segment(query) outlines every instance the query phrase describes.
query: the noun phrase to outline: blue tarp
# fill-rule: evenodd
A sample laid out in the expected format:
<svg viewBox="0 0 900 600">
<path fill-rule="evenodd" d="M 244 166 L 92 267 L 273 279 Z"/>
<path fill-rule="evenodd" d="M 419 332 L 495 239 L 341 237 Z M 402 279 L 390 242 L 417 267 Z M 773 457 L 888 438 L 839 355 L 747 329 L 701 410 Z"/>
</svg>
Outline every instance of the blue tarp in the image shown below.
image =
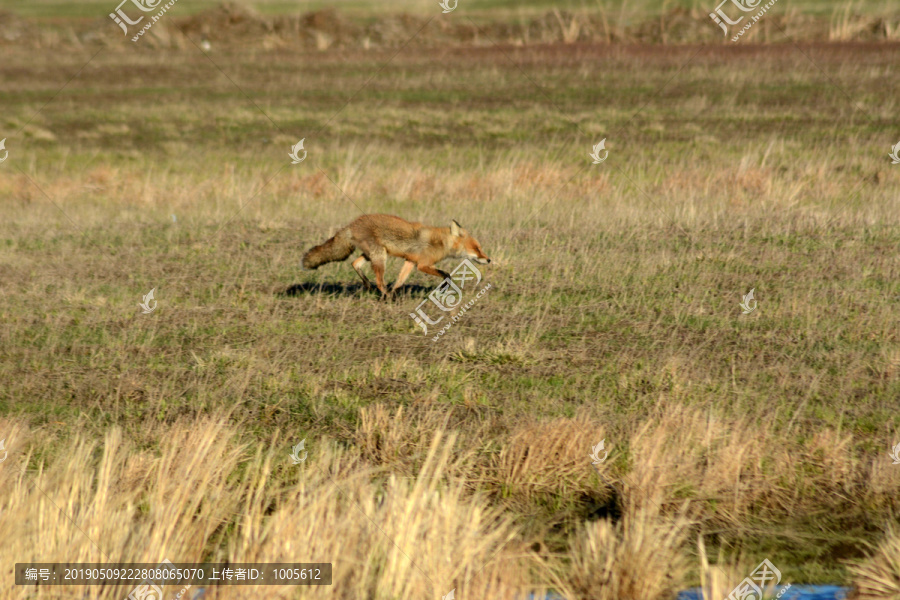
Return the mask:
<svg viewBox="0 0 900 600">
<path fill-rule="evenodd" d="M 843 587 L 830 585 L 791 585 L 787 590 L 780 598 L 780 600 L 844 600 L 851 589 Z M 679 593 L 678 600 L 702 600 L 702 595 L 699 588 L 693 588 Z M 782 590 L 784 586 L 780 586 L 775 589 L 775 594 Z"/>
<path fill-rule="evenodd" d="M 851 588 L 830 585 L 791 585 L 779 600 L 845 600 Z M 678 600 L 703 600 L 700 588 L 694 588 L 678 593 Z M 551 593 L 547 597 L 530 596 L 528 600 L 566 600 L 561 596 Z M 777 586 L 773 595 L 781 591 L 787 586 Z M 716 600 L 728 600 L 726 599 L 712 599 Z"/>
</svg>

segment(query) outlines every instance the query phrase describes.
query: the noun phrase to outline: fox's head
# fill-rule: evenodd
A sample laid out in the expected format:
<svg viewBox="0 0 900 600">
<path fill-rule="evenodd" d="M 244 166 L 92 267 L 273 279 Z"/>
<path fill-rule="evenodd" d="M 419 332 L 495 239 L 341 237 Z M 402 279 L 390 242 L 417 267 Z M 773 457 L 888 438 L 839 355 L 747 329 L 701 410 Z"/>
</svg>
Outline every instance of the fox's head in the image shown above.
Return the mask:
<svg viewBox="0 0 900 600">
<path fill-rule="evenodd" d="M 491 263 L 491 259 L 483 252 L 479 242 L 460 226 L 456 220 L 451 221 L 450 230 L 452 240 L 452 247 L 458 257 L 469 258 L 480 264 L 487 264 Z"/>
</svg>

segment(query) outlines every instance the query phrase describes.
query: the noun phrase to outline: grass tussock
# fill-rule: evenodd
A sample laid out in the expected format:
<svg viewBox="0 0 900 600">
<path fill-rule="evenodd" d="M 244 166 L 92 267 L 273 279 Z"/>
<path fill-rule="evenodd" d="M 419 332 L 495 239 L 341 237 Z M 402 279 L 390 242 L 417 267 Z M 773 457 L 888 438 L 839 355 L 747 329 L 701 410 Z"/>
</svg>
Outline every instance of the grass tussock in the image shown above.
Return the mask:
<svg viewBox="0 0 900 600">
<path fill-rule="evenodd" d="M 710 563 L 703 536 L 698 536 L 697 546 L 699 565 L 700 589 L 703 600 L 712 600 L 726 598 L 731 594 L 737 584 L 754 571 L 754 566 L 745 561 L 726 558 L 721 550 L 716 563 Z"/>
<path fill-rule="evenodd" d="M 453 589 L 469 598 L 521 598 L 536 585 L 529 585 L 532 561 L 521 547 L 512 518 L 466 490 L 465 482 L 447 480 L 446 473 L 455 438 L 438 432 L 429 443 L 422 466 L 413 479 L 393 475 L 372 479 L 372 471 L 340 449 L 324 444 L 291 474 L 285 475 L 286 452 L 279 446 L 259 447 L 254 451 L 236 441 L 240 435 L 222 419 L 203 419 L 160 428 L 160 452 L 142 452 L 127 441 L 119 428 L 111 428 L 100 447 L 78 436 L 57 446 L 57 458 L 49 465 L 30 455 L 15 454 L 3 467 L 4 493 L 0 498 L 0 534 L 10 541 L 0 551 L 6 577 L 11 577 L 15 562 L 160 562 L 164 557 L 174 562 L 333 562 L 333 585 L 321 588 L 220 588 L 217 597 L 241 597 L 262 593 L 279 597 L 382 598 L 441 597 Z M 54 597 L 54 590 L 91 598 L 123 597 L 128 589 L 51 588 L 44 597 Z M 28 427 L 8 422 L 17 434 L 11 451 L 20 452 Z M 4 588 L 3 598 L 15 598 L 26 591 Z"/>
<path fill-rule="evenodd" d="M 504 441 L 491 468 L 495 483 L 507 494 L 528 499 L 537 496 L 546 497 L 564 489 L 566 495 L 581 496 L 597 489 L 596 474 L 586 467 L 592 462 L 589 457 L 590 449 L 605 437 L 601 424 L 584 419 L 558 419 L 549 422 L 525 423 L 515 428 Z M 601 476 L 610 469 L 605 461 L 595 466 Z"/>
<path fill-rule="evenodd" d="M 877 600 L 900 597 L 900 538 L 895 525 L 887 527 L 885 536 L 865 559 L 852 564 L 848 568 L 851 574 L 857 600 Z"/>
<path fill-rule="evenodd" d="M 657 508 L 642 508 L 628 511 L 617 524 L 605 519 L 586 524 L 570 545 L 571 569 L 565 582 L 560 582 L 560 587 L 567 590 L 566 598 L 585 600 L 661 600 L 671 597 L 685 587 L 688 564 L 683 548 L 689 532 L 685 505 L 677 517 L 664 517 Z"/>
</svg>

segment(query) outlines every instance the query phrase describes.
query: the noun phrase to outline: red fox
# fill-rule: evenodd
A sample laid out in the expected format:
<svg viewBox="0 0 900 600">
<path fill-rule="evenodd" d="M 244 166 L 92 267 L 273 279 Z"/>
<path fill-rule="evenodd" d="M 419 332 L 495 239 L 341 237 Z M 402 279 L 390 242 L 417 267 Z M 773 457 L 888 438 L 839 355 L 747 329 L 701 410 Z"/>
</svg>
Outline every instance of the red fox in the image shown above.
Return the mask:
<svg viewBox="0 0 900 600">
<path fill-rule="evenodd" d="M 450 227 L 429 227 L 416 222 L 409 222 L 396 216 L 381 214 L 370 214 L 361 216 L 339 231 L 330 239 L 306 252 L 302 259 L 302 266 L 309 271 L 326 263 L 345 260 L 357 249 L 362 253 L 351 264 L 362 279 L 367 290 L 371 290 L 371 284 L 361 269 L 366 261 L 370 261 L 376 278 L 376 285 L 385 297 L 391 296 L 403 284 L 416 266 L 420 272 L 446 279 L 449 274 L 434 267 L 435 263 L 446 258 L 470 258 L 481 264 L 487 264 L 492 261 L 482 250 L 479 242 L 455 221 L 451 221 Z M 384 281 L 385 264 L 388 255 L 406 259 L 390 292 L 386 288 Z"/>
</svg>

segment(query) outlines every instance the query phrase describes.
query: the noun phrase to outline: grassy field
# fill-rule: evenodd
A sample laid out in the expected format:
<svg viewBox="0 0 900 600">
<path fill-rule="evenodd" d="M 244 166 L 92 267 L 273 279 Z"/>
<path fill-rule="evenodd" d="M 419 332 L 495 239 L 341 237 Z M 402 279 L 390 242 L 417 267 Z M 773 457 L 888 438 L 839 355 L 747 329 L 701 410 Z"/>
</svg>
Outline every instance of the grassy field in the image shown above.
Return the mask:
<svg viewBox="0 0 900 600">
<path fill-rule="evenodd" d="M 161 47 L 76 43 L 47 33 L 38 47 L 3 46 L 0 130 L 10 156 L 0 166 L 0 432 L 9 457 L 0 464 L 0 596 L 33 597 L 11 584 L 15 562 L 333 561 L 335 584 L 327 588 L 219 588 L 217 597 L 441 598 L 454 588 L 458 599 L 498 598 L 551 588 L 577 599 L 671 598 L 675 590 L 702 584 L 710 597 L 722 598 L 765 557 L 780 568 L 784 583 L 854 583 L 867 599 L 900 593 L 896 535 L 884 532 L 900 509 L 900 471 L 888 453 L 898 438 L 900 385 L 900 169 L 887 155 L 898 141 L 896 43 L 697 44 L 426 44 L 431 25 L 411 47 L 301 49 L 228 45 L 225 31 L 207 56 L 188 42 Z M 363 290 L 348 261 L 302 273 L 299 257 L 360 214 L 380 211 L 444 227 L 455 218 L 476 236 L 494 263 L 480 268 L 489 291 L 436 342 L 409 317 L 438 282 L 418 272 L 391 302 Z M 40 597 L 123 597 L 131 587 L 42 588 Z M 22 16 L 59 16 L 57 4 L 35 2 Z M 287 152 L 303 137 L 308 157 L 294 166 Z M 609 159 L 593 165 L 588 153 L 604 138 Z M 603 439 L 608 458 L 594 467 L 588 454 Z M 296 466 L 288 455 L 302 439 L 309 459 Z M 138 303 L 153 288 L 158 306 L 144 315 Z M 739 303 L 753 288 L 758 307 L 745 315 Z"/>
</svg>

